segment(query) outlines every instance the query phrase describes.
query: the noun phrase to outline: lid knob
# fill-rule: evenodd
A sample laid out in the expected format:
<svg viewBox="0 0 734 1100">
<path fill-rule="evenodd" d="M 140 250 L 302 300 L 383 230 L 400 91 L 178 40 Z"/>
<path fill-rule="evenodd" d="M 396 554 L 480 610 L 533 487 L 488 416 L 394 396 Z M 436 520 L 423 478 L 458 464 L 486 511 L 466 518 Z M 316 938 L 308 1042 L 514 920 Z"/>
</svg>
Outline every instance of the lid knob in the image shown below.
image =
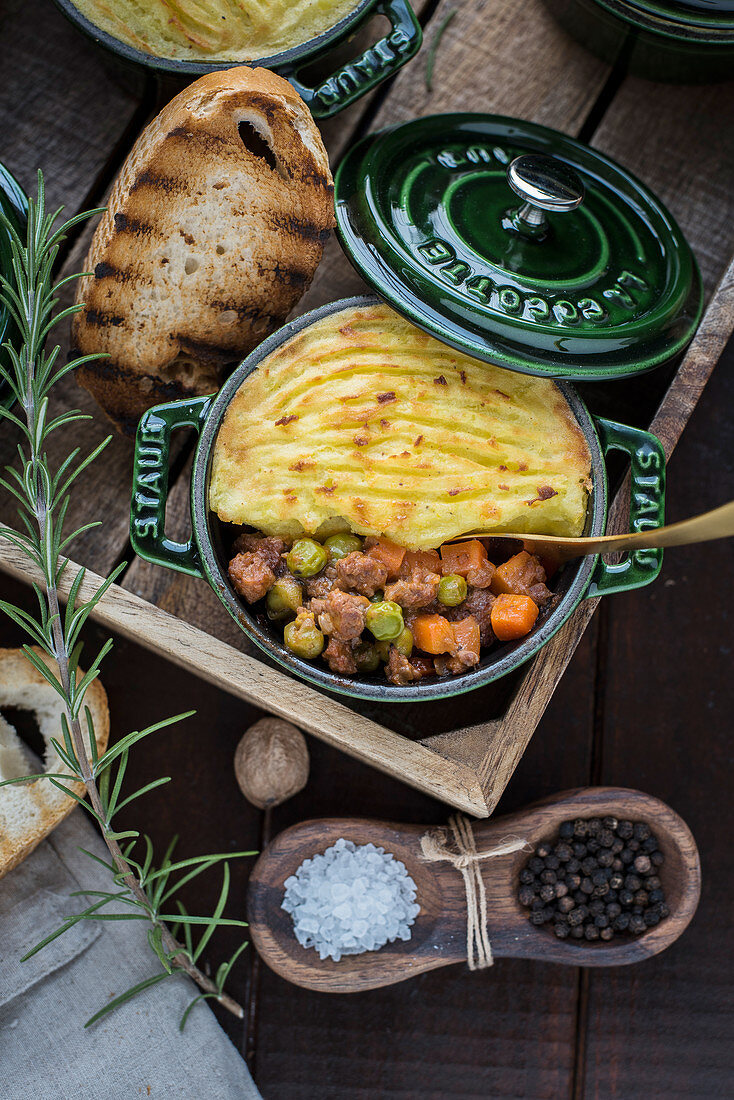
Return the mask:
<svg viewBox="0 0 734 1100">
<path fill-rule="evenodd" d="M 515 158 L 510 164 L 507 171 L 508 183 L 518 196 L 525 200 L 523 204 L 511 218 L 512 227 L 525 235 L 536 237 L 543 233 L 547 226 L 545 211 L 563 213 L 575 210 L 583 201 L 585 194 L 584 186 L 577 174 L 565 163 L 553 157 L 541 154 L 525 154 Z"/>
</svg>

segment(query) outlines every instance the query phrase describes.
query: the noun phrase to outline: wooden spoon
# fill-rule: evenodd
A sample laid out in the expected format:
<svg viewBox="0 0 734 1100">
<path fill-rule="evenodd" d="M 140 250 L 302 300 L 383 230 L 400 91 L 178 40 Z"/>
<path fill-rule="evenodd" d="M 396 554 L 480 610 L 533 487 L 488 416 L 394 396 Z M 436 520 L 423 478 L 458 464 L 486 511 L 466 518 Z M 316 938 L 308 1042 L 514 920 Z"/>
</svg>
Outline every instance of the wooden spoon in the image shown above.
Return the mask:
<svg viewBox="0 0 734 1100">
<path fill-rule="evenodd" d="M 536 549 L 542 552 L 550 552 L 560 560 L 568 560 L 580 556 L 617 551 L 660 548 L 709 541 L 734 535 L 734 501 L 702 514 L 673 524 L 637 533 L 592 537 L 564 538 L 550 535 L 505 533 L 476 529 L 450 541 L 457 542 L 470 537 L 487 537 L 522 541 L 528 550 Z"/>
<path fill-rule="evenodd" d="M 292 827 L 279 834 L 261 854 L 251 874 L 248 895 L 248 916 L 253 943 L 266 963 L 280 976 L 305 988 L 335 992 L 354 992 L 396 983 L 431 969 L 466 961 L 466 896 L 461 874 L 449 864 L 423 861 L 419 841 L 429 827 L 346 818 L 311 820 Z M 520 811 L 488 822 L 472 822 L 479 852 L 511 834 L 525 838 L 534 848 L 541 840 L 555 837 L 560 822 L 578 817 L 613 816 L 647 823 L 658 840 L 665 859 L 659 873 L 671 915 L 638 937 L 619 936 L 608 943 L 560 940 L 545 926 L 533 926 L 517 898 L 519 872 L 530 855 L 522 850 L 481 862 L 488 900 L 490 940 L 495 957 L 523 957 L 583 966 L 611 966 L 633 963 L 664 950 L 683 932 L 696 910 L 700 892 L 700 862 L 694 838 L 685 823 L 664 803 L 640 792 L 623 788 L 597 787 L 565 792 Z M 397 941 L 377 951 L 321 961 L 315 950 L 301 947 L 293 933 L 292 917 L 281 908 L 285 881 L 304 860 L 322 852 L 341 836 L 358 844 L 373 842 L 403 861 L 417 888 L 417 901 L 421 907 L 408 942 Z"/>
</svg>

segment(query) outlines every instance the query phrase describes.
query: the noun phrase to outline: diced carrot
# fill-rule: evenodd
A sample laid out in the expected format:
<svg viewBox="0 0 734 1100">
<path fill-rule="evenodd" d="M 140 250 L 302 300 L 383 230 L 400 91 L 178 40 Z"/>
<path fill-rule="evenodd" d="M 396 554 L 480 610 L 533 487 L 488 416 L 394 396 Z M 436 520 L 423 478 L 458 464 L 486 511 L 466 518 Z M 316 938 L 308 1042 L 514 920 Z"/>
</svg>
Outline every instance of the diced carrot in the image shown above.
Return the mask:
<svg viewBox="0 0 734 1100">
<path fill-rule="evenodd" d="M 472 615 L 454 623 L 451 623 L 457 649 L 469 651 L 478 655 L 480 652 L 480 628 L 476 619 Z"/>
<path fill-rule="evenodd" d="M 427 653 L 434 654 L 449 653 L 455 651 L 455 638 L 451 623 L 441 615 L 433 613 L 420 615 L 414 619 L 412 627 L 414 642 L 417 648 Z"/>
<path fill-rule="evenodd" d="M 536 557 L 523 550 L 498 567 L 493 575 L 490 586 L 491 590 L 495 595 L 510 594 L 527 595 L 527 590 L 533 584 L 545 582 L 545 572 Z"/>
<path fill-rule="evenodd" d="M 463 542 L 443 544 L 440 549 L 443 575 L 456 574 L 464 576 L 471 570 L 480 568 L 487 560 L 487 553 L 483 544 L 478 540 L 471 540 Z"/>
<path fill-rule="evenodd" d="M 409 572 L 416 567 L 422 567 L 427 569 L 432 572 L 439 574 L 441 573 L 441 560 L 437 551 L 433 550 L 427 551 L 407 551 L 403 563 L 403 572 Z"/>
<path fill-rule="evenodd" d="M 376 558 L 384 564 L 388 571 L 388 578 L 393 579 L 398 575 L 404 558 L 406 554 L 406 550 L 386 538 L 379 538 L 375 545 L 371 547 L 369 553 L 371 557 Z"/>
<path fill-rule="evenodd" d="M 518 639 L 528 634 L 535 624 L 539 611 L 538 607 L 529 596 L 503 593 L 499 595 L 492 606 L 491 615 L 491 625 L 496 638 L 501 641 L 509 641 Z"/>
</svg>

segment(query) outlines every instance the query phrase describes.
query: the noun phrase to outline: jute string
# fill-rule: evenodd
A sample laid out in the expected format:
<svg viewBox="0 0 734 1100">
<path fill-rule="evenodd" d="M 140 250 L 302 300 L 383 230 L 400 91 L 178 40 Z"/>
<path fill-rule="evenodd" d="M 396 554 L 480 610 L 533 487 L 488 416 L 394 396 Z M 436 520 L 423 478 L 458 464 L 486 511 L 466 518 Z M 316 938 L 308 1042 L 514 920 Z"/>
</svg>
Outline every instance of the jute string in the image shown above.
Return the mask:
<svg viewBox="0 0 734 1100">
<path fill-rule="evenodd" d="M 427 861 L 449 861 L 462 875 L 466 892 L 467 908 L 467 957 L 470 970 L 487 968 L 493 964 L 492 950 L 487 927 L 487 904 L 486 891 L 480 864 L 482 860 L 530 848 L 525 840 L 516 836 L 507 836 L 492 848 L 478 853 L 471 823 L 464 815 L 456 814 L 448 820 L 456 851 L 452 851 L 449 845 L 449 832 L 444 826 L 423 835 L 420 842 L 423 858 Z"/>
</svg>

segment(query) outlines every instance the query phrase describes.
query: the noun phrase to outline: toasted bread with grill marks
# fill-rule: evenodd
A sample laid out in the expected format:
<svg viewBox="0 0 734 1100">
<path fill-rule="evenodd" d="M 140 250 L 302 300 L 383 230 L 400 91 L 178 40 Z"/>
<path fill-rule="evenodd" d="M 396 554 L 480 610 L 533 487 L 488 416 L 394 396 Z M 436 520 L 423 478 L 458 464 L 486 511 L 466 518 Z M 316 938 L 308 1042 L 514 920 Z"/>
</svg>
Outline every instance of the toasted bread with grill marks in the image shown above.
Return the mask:
<svg viewBox="0 0 734 1100">
<path fill-rule="evenodd" d="M 27 783 L 0 787 L 0 878 L 20 863 L 75 807 L 76 801 L 46 779 L 40 779 Z M 61 717 L 64 703 L 54 689 L 19 649 L 0 649 L 0 707 L 26 710 L 33 713 L 45 744 L 43 770 L 55 774 L 71 774 L 51 743 L 52 738 L 63 744 Z M 37 773 L 39 768 L 11 724 L 0 714 L 0 781 Z M 99 680 L 95 679 L 86 690 L 83 706 L 91 711 L 98 753 L 101 757 L 107 746 L 109 731 L 109 715 L 106 693 Z M 39 647 L 32 647 L 35 654 L 58 676 L 58 667 Z M 69 780 L 67 786 L 78 795 L 84 795 L 84 784 Z M 82 722 L 86 740 L 86 722 L 82 714 Z"/>
<path fill-rule="evenodd" d="M 132 435 L 142 412 L 157 402 L 215 391 L 233 366 L 279 325 L 309 286 L 333 223 L 333 182 L 321 137 L 304 103 L 288 82 L 265 69 L 239 67 L 203 76 L 174 98 L 140 135 L 116 179 L 107 208 L 95 232 L 85 266 L 90 276 L 80 280 L 76 301 L 85 305 L 72 321 L 72 346 L 78 354 L 106 353 L 109 357 L 83 365 L 77 376 L 121 430 Z"/>
</svg>

